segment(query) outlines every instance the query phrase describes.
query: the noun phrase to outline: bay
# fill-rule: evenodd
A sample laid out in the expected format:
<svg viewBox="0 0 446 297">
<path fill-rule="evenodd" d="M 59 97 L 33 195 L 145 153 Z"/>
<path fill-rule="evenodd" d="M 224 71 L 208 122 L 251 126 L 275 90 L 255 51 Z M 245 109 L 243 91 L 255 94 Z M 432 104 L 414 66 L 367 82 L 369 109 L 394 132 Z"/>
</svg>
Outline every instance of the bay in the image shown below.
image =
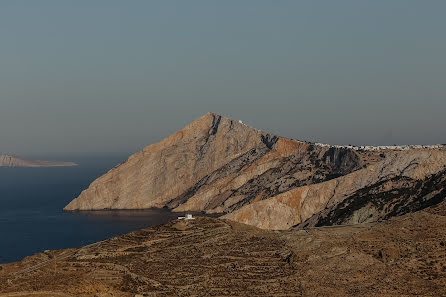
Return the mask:
<svg viewBox="0 0 446 297">
<path fill-rule="evenodd" d="M 163 209 L 98 211 L 66 212 L 62 209 L 95 179 L 126 159 L 129 154 L 95 154 L 93 155 L 58 156 L 57 161 L 74 161 L 80 166 L 72 167 L 34 168 L 0 168 L 0 263 L 7 263 L 20 260 L 25 257 L 49 249 L 58 249 L 78 247 L 138 229 L 168 222 L 180 215 Z M 48 155 L 46 159 L 55 160 Z"/>
</svg>

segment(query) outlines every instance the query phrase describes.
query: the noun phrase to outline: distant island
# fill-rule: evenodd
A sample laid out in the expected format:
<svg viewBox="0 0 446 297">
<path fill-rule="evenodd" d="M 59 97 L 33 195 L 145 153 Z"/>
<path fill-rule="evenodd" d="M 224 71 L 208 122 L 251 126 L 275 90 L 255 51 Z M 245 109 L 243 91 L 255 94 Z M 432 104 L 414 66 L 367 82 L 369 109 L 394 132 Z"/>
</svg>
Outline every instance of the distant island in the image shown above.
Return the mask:
<svg viewBox="0 0 446 297">
<path fill-rule="evenodd" d="M 77 166 L 77 164 L 73 162 L 48 161 L 40 160 L 35 160 L 20 158 L 15 156 L 5 155 L 0 155 L 0 167 L 56 167 L 73 166 Z"/>
</svg>

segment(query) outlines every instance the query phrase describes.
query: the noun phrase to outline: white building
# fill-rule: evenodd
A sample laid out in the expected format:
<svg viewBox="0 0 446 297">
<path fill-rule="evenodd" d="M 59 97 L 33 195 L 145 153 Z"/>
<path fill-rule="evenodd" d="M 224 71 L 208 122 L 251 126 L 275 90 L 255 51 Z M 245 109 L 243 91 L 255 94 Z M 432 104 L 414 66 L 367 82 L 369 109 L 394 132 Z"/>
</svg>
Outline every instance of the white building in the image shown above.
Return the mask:
<svg viewBox="0 0 446 297">
<path fill-rule="evenodd" d="M 195 219 L 192 214 L 186 214 L 185 217 L 178 217 L 178 220 L 184 220 L 182 219 L 187 220 L 191 220 Z"/>
</svg>

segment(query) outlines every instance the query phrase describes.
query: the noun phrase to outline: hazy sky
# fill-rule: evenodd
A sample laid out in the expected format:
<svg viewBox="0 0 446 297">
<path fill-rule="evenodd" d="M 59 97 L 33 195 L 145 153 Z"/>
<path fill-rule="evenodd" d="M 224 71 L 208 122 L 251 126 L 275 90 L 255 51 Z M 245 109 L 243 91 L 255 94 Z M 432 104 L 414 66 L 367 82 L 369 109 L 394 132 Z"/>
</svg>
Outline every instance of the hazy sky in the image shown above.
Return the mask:
<svg viewBox="0 0 446 297">
<path fill-rule="evenodd" d="M 32 1 L 0 1 L 0 152 L 21 154 L 55 152 L 134 152 L 169 135 L 208 111 L 219 113 L 261 129 L 291 138 L 337 144 L 413 144 L 446 143 L 446 1 L 375 0 L 371 1 L 281 1 L 239 0 L 167 1 L 79 1 Z"/>
</svg>

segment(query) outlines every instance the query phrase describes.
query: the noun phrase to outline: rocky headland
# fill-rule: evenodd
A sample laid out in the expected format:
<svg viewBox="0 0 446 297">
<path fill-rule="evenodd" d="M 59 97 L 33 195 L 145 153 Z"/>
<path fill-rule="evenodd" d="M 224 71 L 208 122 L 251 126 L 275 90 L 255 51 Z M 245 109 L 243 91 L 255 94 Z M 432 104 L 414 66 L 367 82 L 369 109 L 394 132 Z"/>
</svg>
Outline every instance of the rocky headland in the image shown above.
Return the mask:
<svg viewBox="0 0 446 297">
<path fill-rule="evenodd" d="M 26 159 L 14 156 L 6 155 L 0 155 L 0 167 L 56 167 L 73 166 L 77 166 L 77 164 L 72 162 L 50 161 L 36 160 Z"/>
<path fill-rule="evenodd" d="M 282 230 L 305 226 L 321 226 L 373 222 L 416 211 L 440 202 L 445 199 L 446 145 L 424 146 L 386 146 L 377 147 L 333 146 L 284 138 L 252 128 L 239 121 L 235 121 L 213 113 L 209 113 L 160 142 L 147 147 L 93 182 L 88 189 L 66 206 L 64 210 L 127 209 L 138 209 L 154 207 L 164 207 L 176 211 L 201 211 L 206 213 L 221 214 L 225 218 L 265 229 Z"/>
</svg>

